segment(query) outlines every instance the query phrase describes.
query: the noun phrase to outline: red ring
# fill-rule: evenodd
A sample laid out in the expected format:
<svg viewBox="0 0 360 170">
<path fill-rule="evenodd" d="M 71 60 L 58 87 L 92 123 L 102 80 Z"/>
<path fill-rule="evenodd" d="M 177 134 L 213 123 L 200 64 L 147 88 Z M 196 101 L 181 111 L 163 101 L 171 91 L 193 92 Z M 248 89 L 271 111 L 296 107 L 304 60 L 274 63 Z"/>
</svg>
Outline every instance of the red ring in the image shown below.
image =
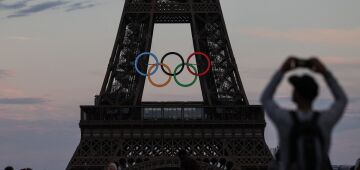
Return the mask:
<svg viewBox="0 0 360 170">
<path fill-rule="evenodd" d="M 188 56 L 187 63 L 188 63 L 187 66 L 188 71 L 193 75 L 197 76 L 201 77 L 199 76 L 204 76 L 206 74 L 210 71 L 211 63 L 209 56 L 207 54 L 200 52 L 195 52 L 193 53 Z M 190 60 L 192 56 L 194 56 L 195 55 L 201 55 L 205 57 L 207 61 L 208 66 L 204 72 L 200 73 L 195 73 L 190 69 L 189 64 L 188 66 Z"/>
</svg>

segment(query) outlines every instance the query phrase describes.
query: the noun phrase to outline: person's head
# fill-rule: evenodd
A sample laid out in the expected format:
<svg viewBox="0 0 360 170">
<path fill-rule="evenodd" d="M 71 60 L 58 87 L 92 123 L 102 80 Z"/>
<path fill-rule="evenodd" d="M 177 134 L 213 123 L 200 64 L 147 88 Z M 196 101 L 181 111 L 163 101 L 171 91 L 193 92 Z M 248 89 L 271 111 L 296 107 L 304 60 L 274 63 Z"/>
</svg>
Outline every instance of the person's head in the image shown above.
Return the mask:
<svg viewBox="0 0 360 170">
<path fill-rule="evenodd" d="M 289 78 L 289 81 L 290 83 L 294 88 L 292 96 L 292 100 L 298 105 L 303 104 L 309 104 L 310 106 L 318 95 L 318 85 L 314 78 L 309 75 L 305 74 L 301 76 L 294 75 Z"/>
<path fill-rule="evenodd" d="M 107 170 L 117 170 L 117 167 L 115 163 L 113 162 L 112 162 L 108 164 Z"/>
<path fill-rule="evenodd" d="M 7 166 L 4 170 L 13 170 L 15 169 L 11 166 Z"/>
</svg>

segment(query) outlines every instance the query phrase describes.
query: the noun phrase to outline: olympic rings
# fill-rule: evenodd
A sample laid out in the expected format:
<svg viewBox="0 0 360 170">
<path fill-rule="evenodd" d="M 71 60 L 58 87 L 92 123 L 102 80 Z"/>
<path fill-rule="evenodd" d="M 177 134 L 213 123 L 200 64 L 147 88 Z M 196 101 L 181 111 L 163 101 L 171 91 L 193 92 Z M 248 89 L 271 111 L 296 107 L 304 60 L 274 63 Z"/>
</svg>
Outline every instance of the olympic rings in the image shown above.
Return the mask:
<svg viewBox="0 0 360 170">
<path fill-rule="evenodd" d="M 197 81 L 198 77 L 200 77 L 206 75 L 210 70 L 211 65 L 211 61 L 208 55 L 202 52 L 195 52 L 189 55 L 185 64 L 184 59 L 179 53 L 175 52 L 169 52 L 165 54 L 162 58 L 160 64 L 156 55 L 150 52 L 143 52 L 136 56 L 135 63 L 134 62 L 135 70 L 136 72 L 142 76 L 146 77 L 147 75 L 149 78 L 149 82 L 154 86 L 159 87 L 163 87 L 169 84 L 171 80 L 172 75 L 173 76 L 175 81 L 179 86 L 183 87 L 187 87 L 191 86 Z M 197 65 L 189 63 L 191 58 L 196 55 L 202 55 L 207 61 L 207 65 L 206 69 L 202 72 L 200 73 L 199 74 L 197 68 L 193 65 Z M 151 65 L 146 73 L 142 72 L 139 68 L 139 62 L 141 58 L 142 57 L 146 55 L 149 55 L 155 59 L 155 63 L 153 64 L 148 64 L 146 65 Z M 190 73 L 191 74 L 195 76 L 193 80 L 190 83 L 186 84 L 181 83 L 177 78 L 177 77 L 183 70 L 185 66 L 186 64 L 187 69 Z M 181 64 L 178 64 L 175 69 L 173 73 L 169 66 L 165 64 L 164 63 L 165 58 L 170 55 L 175 55 L 179 57 L 181 61 Z M 151 78 L 151 76 L 155 74 L 157 72 L 159 65 L 165 74 L 169 76 L 169 78 L 162 84 L 158 84 L 154 82 Z"/>
<path fill-rule="evenodd" d="M 173 55 L 177 55 L 181 60 L 182 64 L 181 65 L 181 70 L 180 68 L 179 72 L 175 72 L 175 75 L 178 75 L 183 71 L 185 63 L 183 58 L 179 53 L 175 52 L 169 52 L 167 53 L 163 56 L 161 60 L 161 65 L 165 59 L 166 57 L 173 54 Z M 164 73 L 170 76 L 173 76 L 173 74 L 166 72 L 162 64 L 161 66 L 161 68 Z"/>
<path fill-rule="evenodd" d="M 154 86 L 157 87 L 163 87 L 169 84 L 171 80 L 172 77 L 171 76 L 167 76 L 169 77 L 166 82 L 162 84 L 158 84 L 154 83 L 152 79 L 151 80 L 151 76 L 149 76 L 149 78 L 148 78 L 150 83 Z M 167 72 L 171 72 L 171 70 L 169 66 L 165 64 L 161 63 L 161 67 L 163 68 L 164 67 L 169 71 Z M 151 65 L 148 71 L 148 74 L 150 74 L 151 70 L 157 65 L 153 64 L 155 65 Z M 175 79 L 175 76 L 174 77 Z"/>
<path fill-rule="evenodd" d="M 152 53 L 148 52 L 145 52 L 140 54 L 136 57 L 135 62 L 135 69 L 137 72 L 138 73 L 143 76 L 145 77 L 147 76 L 151 76 L 155 74 L 158 69 L 159 65 L 158 59 L 156 55 Z M 147 55 L 151 56 L 155 59 L 156 63 L 156 67 L 154 71 L 150 73 L 149 74 L 149 75 L 144 73 L 139 70 L 138 65 L 139 59 L 145 55 Z"/>
<path fill-rule="evenodd" d="M 176 74 L 174 74 L 174 79 L 177 84 L 182 87 L 188 87 L 193 85 L 197 80 L 197 77 L 199 76 L 193 76 L 195 77 L 192 82 L 191 82 L 188 84 L 184 84 L 180 83 L 177 79 Z M 196 68 L 193 64 L 189 64 L 187 63 L 186 65 L 191 67 L 191 68 L 195 70 L 195 72 L 197 72 Z M 176 72 L 180 66 L 184 66 L 181 64 L 180 64 L 175 68 L 174 72 Z"/>
<path fill-rule="evenodd" d="M 207 61 L 208 66 L 207 67 L 205 71 L 201 73 L 195 73 L 192 71 L 191 70 L 189 66 L 190 65 L 187 65 L 187 68 L 190 73 L 196 76 L 200 76 L 199 77 L 204 75 L 208 73 L 210 69 L 211 65 L 211 62 L 209 56 L 204 53 L 200 52 L 195 52 L 193 53 L 188 56 L 187 63 L 189 63 L 189 62 L 192 56 L 193 57 L 195 55 L 201 55 L 205 57 Z"/>
</svg>

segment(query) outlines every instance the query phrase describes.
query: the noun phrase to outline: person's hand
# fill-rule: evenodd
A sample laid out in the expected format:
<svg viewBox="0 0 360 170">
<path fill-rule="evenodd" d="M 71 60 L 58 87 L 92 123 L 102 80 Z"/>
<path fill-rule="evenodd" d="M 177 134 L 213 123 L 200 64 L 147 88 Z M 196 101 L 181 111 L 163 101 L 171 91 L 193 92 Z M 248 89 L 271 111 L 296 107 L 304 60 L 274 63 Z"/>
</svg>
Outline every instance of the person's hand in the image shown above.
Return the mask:
<svg viewBox="0 0 360 170">
<path fill-rule="evenodd" d="M 312 66 L 311 69 L 315 72 L 322 74 L 325 74 L 327 70 L 324 64 L 318 59 L 314 57 L 312 58 L 310 58 L 309 61 L 310 62 Z"/>
<path fill-rule="evenodd" d="M 294 56 L 289 56 L 285 61 L 281 67 L 280 71 L 284 73 L 285 73 L 295 68 L 296 68 L 296 63 L 298 59 Z"/>
</svg>

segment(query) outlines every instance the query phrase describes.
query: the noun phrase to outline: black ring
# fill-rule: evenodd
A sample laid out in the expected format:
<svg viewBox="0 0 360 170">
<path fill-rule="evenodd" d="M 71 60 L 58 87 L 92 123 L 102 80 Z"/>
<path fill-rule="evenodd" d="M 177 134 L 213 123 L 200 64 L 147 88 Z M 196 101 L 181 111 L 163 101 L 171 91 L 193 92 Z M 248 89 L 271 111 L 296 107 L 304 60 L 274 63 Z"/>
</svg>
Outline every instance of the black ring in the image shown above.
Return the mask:
<svg viewBox="0 0 360 170">
<path fill-rule="evenodd" d="M 167 53 L 163 56 L 161 60 L 161 65 L 162 63 L 163 64 L 164 59 L 169 55 L 176 55 L 180 58 L 182 62 L 182 66 L 180 70 L 176 73 L 175 73 L 176 76 L 180 74 L 183 70 L 185 66 L 185 62 L 183 58 L 179 53 L 175 52 L 169 52 Z M 164 73 L 170 76 L 173 76 L 174 74 L 169 73 L 164 69 L 163 65 L 162 64 L 161 66 L 161 68 Z"/>
</svg>

